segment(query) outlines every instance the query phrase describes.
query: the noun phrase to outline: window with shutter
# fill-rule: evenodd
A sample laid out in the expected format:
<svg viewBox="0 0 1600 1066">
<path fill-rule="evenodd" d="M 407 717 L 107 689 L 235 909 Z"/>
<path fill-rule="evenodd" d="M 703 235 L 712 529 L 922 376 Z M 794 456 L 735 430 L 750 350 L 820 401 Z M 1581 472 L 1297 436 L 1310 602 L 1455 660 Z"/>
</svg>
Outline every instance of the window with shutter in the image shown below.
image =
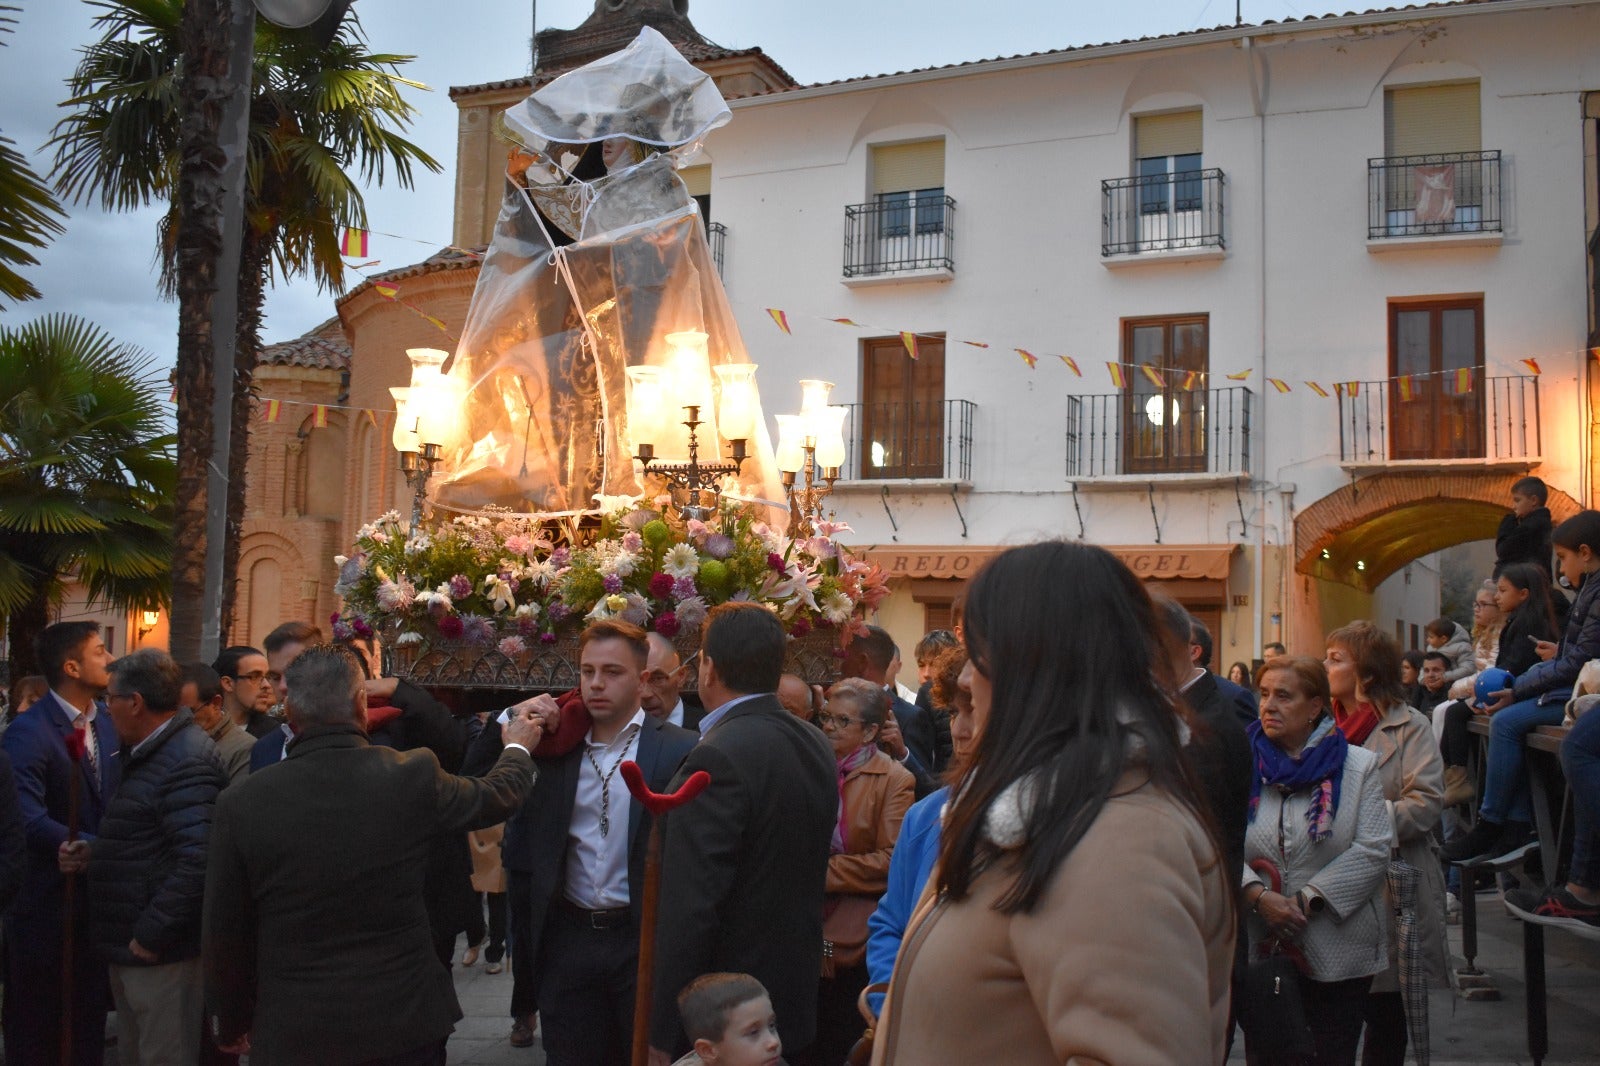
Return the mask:
<svg viewBox="0 0 1600 1066">
<path fill-rule="evenodd" d="M 1388 89 L 1385 94 L 1385 136 L 1386 156 L 1390 158 L 1447 153 L 1481 152 L 1480 86 L 1476 81 L 1452 84 Z"/>
<path fill-rule="evenodd" d="M 1136 173 L 1139 180 L 1138 210 L 1145 215 L 1199 210 L 1202 202 L 1202 143 L 1201 110 L 1134 117 Z"/>
<path fill-rule="evenodd" d="M 944 140 L 937 139 L 903 144 L 876 146 L 871 149 L 871 180 L 874 200 L 881 205 L 879 237 L 904 237 L 911 233 L 914 220 L 916 234 L 923 235 L 940 233 L 944 227 Z"/>
</svg>

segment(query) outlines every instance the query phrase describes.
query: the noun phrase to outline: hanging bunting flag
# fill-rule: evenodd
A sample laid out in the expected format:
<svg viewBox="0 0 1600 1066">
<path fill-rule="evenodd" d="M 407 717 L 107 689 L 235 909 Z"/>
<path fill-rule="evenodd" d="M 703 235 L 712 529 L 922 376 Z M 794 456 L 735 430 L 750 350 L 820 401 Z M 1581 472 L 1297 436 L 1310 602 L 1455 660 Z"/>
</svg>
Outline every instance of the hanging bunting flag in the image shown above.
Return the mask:
<svg viewBox="0 0 1600 1066">
<path fill-rule="evenodd" d="M 419 310 L 421 317 L 441 330 L 448 332 L 448 327 L 444 321 L 436 317 L 424 313 Z"/>
<path fill-rule="evenodd" d="M 1199 371 L 1193 370 L 1189 370 L 1185 375 L 1182 385 L 1183 391 L 1193 391 L 1199 383 L 1201 375 Z"/>
<path fill-rule="evenodd" d="M 328 422 L 328 406 L 319 404 L 314 406 L 312 424 L 313 428 L 327 428 Z"/>
<path fill-rule="evenodd" d="M 381 260 L 371 260 L 358 264 L 348 265 L 348 269 L 356 271 L 363 271 L 381 265 Z"/>
<path fill-rule="evenodd" d="M 1030 370 L 1035 368 L 1037 363 L 1037 356 L 1023 349 L 1018 348 L 1013 350 L 1024 360 Z"/>
<path fill-rule="evenodd" d="M 1318 382 L 1308 381 L 1305 384 L 1320 397 L 1327 398 L 1329 394 Z"/>
<path fill-rule="evenodd" d="M 341 256 L 352 258 L 365 258 L 368 254 L 369 235 L 367 230 L 347 227 L 344 232 L 341 242 Z"/>
<path fill-rule="evenodd" d="M 1266 379 L 1275 390 L 1281 394 L 1290 392 L 1292 387 L 1284 380 L 1270 377 Z"/>
<path fill-rule="evenodd" d="M 1139 365 L 1139 369 L 1150 382 L 1157 388 L 1165 388 L 1165 382 L 1161 372 L 1153 365 L 1149 363 L 1144 363 Z"/>
<path fill-rule="evenodd" d="M 373 430 L 380 430 L 380 427 L 375 410 L 369 409 L 365 409 L 363 412 L 368 420 Z"/>
<path fill-rule="evenodd" d="M 1414 377 L 1410 375 L 1401 375 L 1396 380 L 1399 397 L 1402 402 L 1412 402 L 1416 397 L 1416 387 Z"/>
<path fill-rule="evenodd" d="M 912 360 L 918 360 L 920 355 L 918 338 L 915 333 L 906 331 L 901 331 L 900 336 L 909 355 Z"/>
<path fill-rule="evenodd" d="M 263 421 L 267 423 L 277 423 L 280 417 L 282 401 L 274 399 L 270 399 L 265 402 L 263 409 Z"/>
<path fill-rule="evenodd" d="M 984 349 L 990 348 L 990 344 L 985 342 L 965 340 L 961 343 L 975 348 Z"/>
<path fill-rule="evenodd" d="M 169 398 L 169 403 L 177 403 L 178 391 L 175 386 L 171 391 Z"/>
<path fill-rule="evenodd" d="M 1341 383 L 1338 387 L 1343 393 L 1346 396 L 1353 399 L 1359 397 L 1361 385 L 1360 381 L 1350 381 Z"/>
<path fill-rule="evenodd" d="M 393 301 L 397 299 L 399 289 L 395 286 L 383 283 L 374 283 L 374 288 L 382 298 Z"/>
<path fill-rule="evenodd" d="M 829 321 L 839 324 L 853 327 L 862 328 L 860 323 L 856 322 L 849 318 L 834 318 Z"/>
<path fill-rule="evenodd" d="M 1072 357 L 1065 355 L 1061 355 L 1058 357 L 1077 377 L 1082 378 L 1082 373 L 1077 363 Z"/>
<path fill-rule="evenodd" d="M 1228 380 L 1239 381 L 1247 380 L 1253 371 L 1253 367 L 1242 371 L 1226 375 Z"/>
<path fill-rule="evenodd" d="M 1473 368 L 1458 368 L 1453 375 L 1453 390 L 1456 395 L 1465 395 L 1473 392 Z"/>
<path fill-rule="evenodd" d="M 1528 358 L 1520 361 L 1522 365 L 1526 367 L 1532 375 L 1537 376 L 1541 374 L 1541 369 L 1537 360 L 1533 358 Z"/>
<path fill-rule="evenodd" d="M 1121 364 L 1114 362 L 1107 362 L 1106 364 L 1114 387 L 1118 389 L 1124 389 L 1127 383 L 1123 368 Z"/>
<path fill-rule="evenodd" d="M 765 308 L 766 312 L 771 318 L 779 329 L 787 335 L 793 335 L 785 312 L 776 308 Z"/>
</svg>

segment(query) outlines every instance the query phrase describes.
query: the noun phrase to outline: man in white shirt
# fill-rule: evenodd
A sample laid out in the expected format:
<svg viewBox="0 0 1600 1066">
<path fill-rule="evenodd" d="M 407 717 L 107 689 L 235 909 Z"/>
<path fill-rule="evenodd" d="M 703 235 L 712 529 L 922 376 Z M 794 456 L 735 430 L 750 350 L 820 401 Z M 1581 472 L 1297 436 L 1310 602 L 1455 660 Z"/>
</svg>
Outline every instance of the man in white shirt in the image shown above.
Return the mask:
<svg viewBox="0 0 1600 1066">
<path fill-rule="evenodd" d="M 512 922 L 513 1014 L 522 1030 L 531 1011 L 537 1009 L 548 1066 L 625 1066 L 630 1062 L 644 857 L 651 817 L 632 800 L 618 770 L 624 761 L 636 761 L 651 789 L 664 790 L 699 735 L 645 712 L 640 703 L 650 652 L 644 631 L 628 623 L 607 620 L 593 623 L 582 635 L 580 657 L 581 694 L 593 726 L 575 750 L 546 760 L 538 758 L 539 778 L 521 809 L 508 821 L 502 845 Z M 493 743 L 491 730 L 479 742 Z"/>
<path fill-rule="evenodd" d="M 649 651 L 640 694 L 641 705 L 648 714 L 677 726 L 697 731 L 706 710 L 694 695 L 686 697 L 682 692 L 690 664 L 683 661 L 673 643 L 663 635 L 652 631 L 647 636 Z"/>
</svg>

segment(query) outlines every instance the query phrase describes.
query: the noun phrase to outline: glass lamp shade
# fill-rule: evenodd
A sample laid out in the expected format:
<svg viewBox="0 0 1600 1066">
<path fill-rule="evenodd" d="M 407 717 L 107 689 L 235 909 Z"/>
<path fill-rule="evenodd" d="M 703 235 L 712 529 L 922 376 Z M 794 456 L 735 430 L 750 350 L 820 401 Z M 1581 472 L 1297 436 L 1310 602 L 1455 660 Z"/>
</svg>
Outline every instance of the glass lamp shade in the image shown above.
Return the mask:
<svg viewBox="0 0 1600 1066">
<path fill-rule="evenodd" d="M 779 437 L 776 452 L 776 462 L 781 472 L 796 473 L 804 467 L 805 459 L 803 448 L 805 438 L 804 417 L 800 415 L 787 415 L 781 414 L 776 416 L 779 430 Z"/>
<path fill-rule="evenodd" d="M 389 390 L 396 403 L 396 416 L 392 439 L 393 446 L 397 452 L 421 452 L 421 442 L 416 432 L 417 421 L 409 406 L 409 387 L 391 387 Z"/>
<path fill-rule="evenodd" d="M 456 450 L 467 441 L 464 417 L 467 394 L 465 383 L 459 378 L 442 374 L 440 368 L 448 354 L 438 349 L 415 348 L 406 350 L 412 361 L 412 377 L 407 401 L 408 413 L 416 418 L 415 431 L 422 444 L 438 444 L 446 454 Z"/>
<path fill-rule="evenodd" d="M 818 412 L 827 407 L 833 383 L 817 379 L 806 379 L 800 381 L 802 392 L 801 416 L 816 416 Z"/>
<path fill-rule="evenodd" d="M 633 449 L 636 455 L 642 445 L 659 445 L 665 416 L 665 368 L 654 366 L 631 366 L 626 369 L 628 427 Z"/>
<path fill-rule="evenodd" d="M 719 434 L 726 440 L 740 439 L 749 440 L 754 434 L 757 404 L 755 393 L 754 375 L 757 368 L 755 364 L 722 364 L 714 368 L 720 387 L 720 400 L 717 413 Z"/>
<path fill-rule="evenodd" d="M 698 331 L 681 331 L 667 334 L 664 338 L 668 349 L 663 386 L 665 403 L 657 452 L 675 457 L 687 457 L 689 430 L 682 424 L 689 414 L 683 409 L 691 405 L 698 407 L 700 419 L 707 424 L 698 431 L 700 440 L 704 441 L 715 417 L 711 372 L 706 334 Z"/>
<path fill-rule="evenodd" d="M 828 406 L 817 412 L 813 424 L 816 442 L 816 464 L 825 469 L 842 467 L 845 461 L 846 449 L 843 434 L 843 423 L 848 411 L 844 406 Z"/>
<path fill-rule="evenodd" d="M 431 348 L 409 348 L 406 353 L 412 364 L 411 386 L 415 388 L 437 375 L 448 354 L 443 350 Z"/>
</svg>

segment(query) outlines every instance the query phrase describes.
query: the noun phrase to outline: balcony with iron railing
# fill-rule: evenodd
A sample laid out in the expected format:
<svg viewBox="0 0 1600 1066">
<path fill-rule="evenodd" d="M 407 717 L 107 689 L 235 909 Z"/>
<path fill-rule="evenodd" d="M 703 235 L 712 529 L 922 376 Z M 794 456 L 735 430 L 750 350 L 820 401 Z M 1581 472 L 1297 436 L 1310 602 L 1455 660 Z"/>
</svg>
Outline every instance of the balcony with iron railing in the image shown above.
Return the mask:
<svg viewBox="0 0 1600 1066">
<path fill-rule="evenodd" d="M 847 456 L 842 478 L 847 481 L 921 480 L 941 482 L 967 482 L 971 481 L 974 420 L 977 407 L 972 401 L 957 399 L 884 403 L 855 403 L 846 405 L 848 413 L 844 428 Z"/>
<path fill-rule="evenodd" d="M 1414 466 L 1424 469 L 1445 464 L 1523 469 L 1538 464 L 1542 456 L 1539 384 L 1535 376 L 1484 377 L 1480 369 L 1472 369 L 1465 389 L 1454 373 L 1415 375 L 1383 381 L 1346 383 L 1337 388 L 1341 464 L 1352 470 Z"/>
<path fill-rule="evenodd" d="M 1241 478 L 1250 474 L 1252 392 L 1245 386 L 1215 389 L 1134 391 L 1068 397 L 1066 440 L 1066 475 L 1071 482 L 1118 479 L 1141 483 L 1156 479 L 1186 478 L 1198 481 Z"/>
<path fill-rule="evenodd" d="M 845 206 L 845 223 L 843 276 L 847 284 L 880 281 L 907 280 L 950 280 L 954 275 L 953 246 L 955 200 L 945 195 L 921 197 L 910 194 L 887 194 L 875 202 Z"/>
<path fill-rule="evenodd" d="M 722 222 L 707 222 L 706 227 L 706 236 L 719 277 L 724 274 L 724 256 L 728 230 Z"/>
<path fill-rule="evenodd" d="M 1502 230 L 1501 153 L 1497 150 L 1369 159 L 1369 197 L 1368 242 L 1395 242 L 1374 247 L 1393 247 L 1418 243 L 1496 243 Z"/>
<path fill-rule="evenodd" d="M 1189 252 L 1184 258 L 1220 258 L 1226 247 L 1224 232 L 1224 176 L 1222 170 L 1215 168 L 1102 180 L 1102 256 L 1108 259 L 1141 256 L 1170 259 Z"/>
</svg>

